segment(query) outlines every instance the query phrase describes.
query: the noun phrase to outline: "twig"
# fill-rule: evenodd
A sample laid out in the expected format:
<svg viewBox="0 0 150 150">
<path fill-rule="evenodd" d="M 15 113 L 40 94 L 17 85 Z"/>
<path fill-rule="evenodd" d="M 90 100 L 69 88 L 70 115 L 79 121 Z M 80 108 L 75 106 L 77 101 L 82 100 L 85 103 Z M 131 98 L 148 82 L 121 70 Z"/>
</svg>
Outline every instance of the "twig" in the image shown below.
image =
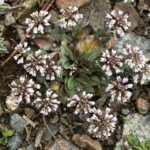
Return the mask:
<svg viewBox="0 0 150 150">
<path fill-rule="evenodd" d="M 18 50 L 16 49 L 0 64 L 3 66 L 16 54 Z M 29 35 L 30 32 L 36 24 L 34 24 L 32 28 L 27 32 L 26 33 L 24 37 L 20 42 L 19 44 L 22 44 L 24 41 L 25 43 L 25 41 Z M 55 0 L 52 0 L 51 3 L 50 2 L 44 10 L 42 7 L 42 10 L 48 11 L 52 5 L 54 1 Z M 44 5 L 44 7 L 45 7 L 45 6 Z"/>
<path fill-rule="evenodd" d="M 61 146 L 59 142 L 55 136 L 52 132 L 48 125 L 47 125 L 44 115 L 42 115 L 43 119 L 43 121 L 46 127 L 55 140 L 57 143 L 60 149 L 60 150 L 64 150 Z"/>
</svg>

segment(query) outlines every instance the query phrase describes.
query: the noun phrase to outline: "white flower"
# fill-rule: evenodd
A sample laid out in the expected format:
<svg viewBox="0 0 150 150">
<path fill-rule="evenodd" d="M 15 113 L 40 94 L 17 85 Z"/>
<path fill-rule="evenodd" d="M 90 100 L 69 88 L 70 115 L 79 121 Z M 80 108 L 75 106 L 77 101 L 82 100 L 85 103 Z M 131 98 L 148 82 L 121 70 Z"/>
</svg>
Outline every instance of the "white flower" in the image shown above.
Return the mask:
<svg viewBox="0 0 150 150">
<path fill-rule="evenodd" d="M 123 64 L 122 61 L 122 56 L 119 56 L 117 55 L 115 50 L 104 50 L 102 53 L 101 60 L 100 60 L 103 64 L 102 70 L 104 70 L 106 75 L 109 76 L 113 75 L 112 74 L 112 70 L 113 70 L 117 73 L 121 72 L 120 66 L 121 68 Z"/>
<path fill-rule="evenodd" d="M 15 51 L 16 50 L 20 53 L 17 54 L 13 57 L 17 63 L 18 64 L 23 64 L 25 61 L 24 55 L 25 57 L 31 50 L 30 46 L 29 48 L 27 42 L 23 42 L 25 43 L 19 44 L 15 47 Z"/>
<path fill-rule="evenodd" d="M 45 114 L 43 115 L 48 115 L 53 112 L 56 112 L 58 109 L 60 102 L 58 98 L 58 94 L 53 91 L 50 89 L 49 88 L 46 92 L 45 97 L 43 98 L 41 93 L 37 93 L 37 98 L 34 100 L 33 105 L 35 105 L 39 110 L 40 108 L 40 113 Z"/>
<path fill-rule="evenodd" d="M 93 113 L 92 117 L 88 118 L 87 121 L 89 122 L 89 126 L 88 131 L 91 136 L 92 134 L 92 136 L 100 139 L 103 140 L 107 139 L 114 133 L 117 121 L 117 117 L 111 113 L 111 109 L 109 108 L 107 108 L 103 111 L 99 110 L 101 109 L 95 109 L 94 107 L 93 112 Z"/>
<path fill-rule="evenodd" d="M 47 78 L 45 79 L 50 80 L 52 81 L 56 79 L 56 77 L 60 77 L 62 73 L 62 67 L 53 61 L 52 60 L 51 56 L 47 54 L 43 54 L 42 55 L 41 50 L 39 50 L 33 54 L 28 55 L 26 59 L 26 64 L 24 65 L 24 69 L 30 74 L 33 76 L 36 76 L 39 72 L 41 76 Z"/>
<path fill-rule="evenodd" d="M 134 79 L 133 77 L 134 83 L 138 84 L 136 83 L 140 82 L 142 84 L 144 84 L 149 81 L 150 81 L 150 65 L 149 64 L 145 64 L 145 65 L 140 71 L 135 74 Z"/>
<path fill-rule="evenodd" d="M 85 115 L 91 112 L 92 106 L 96 105 L 95 104 L 95 102 L 90 100 L 93 96 L 93 94 L 89 93 L 87 93 L 84 91 L 81 96 L 81 97 L 77 95 L 72 96 L 72 97 L 67 99 L 67 107 L 74 107 L 75 109 L 74 114 L 77 114 L 75 115 L 79 114 L 83 115 L 83 114 Z"/>
<path fill-rule="evenodd" d="M 25 22 L 28 26 L 27 30 L 25 31 L 30 32 L 30 31 L 33 27 L 33 33 L 37 34 L 38 33 L 44 34 L 44 26 L 49 26 L 50 24 L 49 22 L 51 18 L 51 16 L 47 11 L 41 10 L 42 11 L 38 12 L 37 11 L 32 13 L 30 16 L 32 17 L 30 18 L 26 18 Z"/>
<path fill-rule="evenodd" d="M 133 84 L 128 84 L 128 78 L 123 77 L 125 78 L 123 78 L 119 76 L 117 76 L 116 81 L 112 81 L 109 85 L 108 83 L 108 87 L 106 88 L 106 92 L 109 92 L 111 97 L 110 101 L 113 102 L 113 101 L 117 101 L 119 103 L 124 103 L 129 101 L 132 95 L 132 94 L 133 93 L 128 90 L 131 89 L 133 86 Z"/>
<path fill-rule="evenodd" d="M 33 95 L 35 91 L 36 90 L 40 89 L 40 85 L 35 83 L 34 82 L 32 79 L 27 79 L 27 77 L 25 76 L 21 76 L 19 79 L 19 80 L 12 81 L 11 86 L 10 84 L 11 90 L 11 94 L 12 96 L 16 96 L 18 97 L 17 102 L 17 103 L 26 102 L 24 103 L 29 103 L 31 102 L 31 98 Z"/>
<path fill-rule="evenodd" d="M 77 7 L 73 7 L 71 6 L 66 9 L 61 9 L 60 12 L 62 13 L 62 17 L 61 20 L 60 18 L 58 22 L 61 28 L 75 27 L 77 24 L 78 21 L 79 23 L 79 20 L 83 18 L 83 15 L 78 13 L 78 8 Z"/>
<path fill-rule="evenodd" d="M 107 18 L 110 20 L 106 23 L 109 29 L 111 30 L 116 34 L 122 37 L 123 35 L 124 37 L 124 32 L 128 30 L 131 25 L 131 24 L 128 20 L 129 16 L 127 14 L 120 10 L 113 10 L 109 13 L 111 14 L 107 14 L 106 17 Z"/>
<path fill-rule="evenodd" d="M 141 50 L 137 47 L 131 47 L 131 45 L 127 45 L 125 49 L 124 48 L 124 53 L 127 57 L 125 61 L 125 62 L 135 73 L 141 71 L 142 68 L 144 67 L 147 60 L 146 58 L 143 54 Z"/>
</svg>

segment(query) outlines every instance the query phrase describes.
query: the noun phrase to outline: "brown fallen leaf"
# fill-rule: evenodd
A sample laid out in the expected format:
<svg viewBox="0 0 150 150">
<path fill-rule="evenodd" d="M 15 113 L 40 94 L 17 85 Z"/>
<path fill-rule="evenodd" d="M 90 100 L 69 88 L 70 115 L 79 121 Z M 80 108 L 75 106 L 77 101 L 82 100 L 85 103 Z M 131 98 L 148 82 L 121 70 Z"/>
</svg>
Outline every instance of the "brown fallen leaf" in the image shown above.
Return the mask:
<svg viewBox="0 0 150 150">
<path fill-rule="evenodd" d="M 53 40 L 51 38 L 44 36 L 39 36 L 41 37 L 36 37 L 34 40 L 35 44 L 40 48 L 46 50 L 50 50 L 52 46 L 52 44 L 54 44 Z"/>
<path fill-rule="evenodd" d="M 72 138 L 73 142 L 78 146 L 81 148 L 84 148 L 90 150 L 102 150 L 102 146 L 98 141 L 94 140 L 89 136 L 87 135 L 83 135 L 75 134 Z"/>
<path fill-rule="evenodd" d="M 56 6 L 60 9 L 64 8 L 63 9 L 70 7 L 68 6 L 75 6 L 80 7 L 87 3 L 91 1 L 92 0 L 56 0 Z"/>
<path fill-rule="evenodd" d="M 81 40 L 76 46 L 76 50 L 80 52 L 80 51 L 82 52 L 85 51 L 83 52 L 88 52 L 99 49 L 100 47 L 100 41 L 97 37 L 93 35 L 88 35 L 90 36 L 86 36 L 86 38 Z"/>
<path fill-rule="evenodd" d="M 131 26 L 129 27 L 129 31 L 131 31 L 135 29 L 137 27 L 140 20 L 140 16 L 139 15 L 135 9 L 130 3 L 119 2 L 117 3 L 116 4 L 114 8 L 116 10 L 121 10 L 128 13 L 129 15 L 129 21 L 131 22 Z"/>
<path fill-rule="evenodd" d="M 31 108 L 25 108 L 25 113 L 28 118 L 31 119 L 35 113 L 35 110 Z"/>
<path fill-rule="evenodd" d="M 6 106 L 9 111 L 13 111 L 17 109 L 19 106 L 16 102 L 16 101 L 18 97 L 14 96 L 8 96 L 6 99 Z"/>
<path fill-rule="evenodd" d="M 111 38 L 106 44 L 105 48 L 108 49 L 112 48 L 113 47 L 118 43 L 118 41 L 116 37 L 111 37 Z"/>
<path fill-rule="evenodd" d="M 28 116 L 23 115 L 23 119 L 34 128 L 35 128 L 36 124 L 37 123 L 35 123 L 27 117 Z"/>
<path fill-rule="evenodd" d="M 41 127 L 40 127 L 37 133 L 35 140 L 35 146 L 36 148 L 41 146 L 41 140 L 44 133 L 45 128 Z"/>
</svg>

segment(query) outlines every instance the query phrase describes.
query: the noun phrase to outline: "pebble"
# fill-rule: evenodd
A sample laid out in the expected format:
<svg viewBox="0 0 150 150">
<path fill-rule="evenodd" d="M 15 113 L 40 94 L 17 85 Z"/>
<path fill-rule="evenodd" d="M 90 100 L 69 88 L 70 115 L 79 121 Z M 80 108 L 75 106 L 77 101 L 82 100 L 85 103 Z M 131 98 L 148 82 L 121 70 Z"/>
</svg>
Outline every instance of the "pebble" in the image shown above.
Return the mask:
<svg viewBox="0 0 150 150">
<path fill-rule="evenodd" d="M 150 108 L 150 104 L 147 100 L 142 98 L 138 98 L 136 101 L 136 107 L 139 113 L 143 115 L 147 114 L 148 113 Z"/>
</svg>

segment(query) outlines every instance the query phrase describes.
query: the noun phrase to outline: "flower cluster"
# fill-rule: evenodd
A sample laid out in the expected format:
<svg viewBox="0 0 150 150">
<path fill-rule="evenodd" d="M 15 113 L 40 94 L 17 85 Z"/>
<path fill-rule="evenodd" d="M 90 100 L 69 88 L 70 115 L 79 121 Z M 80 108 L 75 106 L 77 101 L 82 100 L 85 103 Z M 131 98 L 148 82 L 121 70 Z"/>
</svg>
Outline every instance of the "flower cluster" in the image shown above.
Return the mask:
<svg viewBox="0 0 150 150">
<path fill-rule="evenodd" d="M 26 63 L 24 64 L 24 68 L 27 72 L 33 76 L 36 76 L 39 72 L 41 76 L 46 78 L 48 80 L 55 80 L 55 78 L 61 75 L 62 68 L 61 67 L 61 66 L 56 64 L 54 60 L 53 62 L 52 59 L 51 55 L 47 54 L 41 54 L 41 50 L 36 51 L 34 54 L 32 54 L 28 55 L 26 58 Z"/>
<path fill-rule="evenodd" d="M 40 113 L 45 114 L 43 115 L 47 115 L 52 112 L 56 112 L 58 109 L 60 102 L 58 98 L 58 94 L 53 91 L 50 89 L 49 88 L 46 92 L 44 99 L 42 95 L 40 92 L 36 92 L 37 96 L 38 97 L 34 100 L 33 104 L 37 107 L 36 108 L 40 109 Z"/>
<path fill-rule="evenodd" d="M 42 33 L 43 35 L 44 31 L 44 26 L 48 26 L 50 25 L 49 20 L 50 22 L 51 15 L 46 11 L 42 10 L 39 12 L 37 11 L 32 13 L 30 16 L 32 17 L 30 18 L 26 18 L 25 22 L 28 26 L 27 30 L 25 31 L 30 32 L 31 29 L 33 29 L 33 33 L 37 34 L 38 33 Z"/>
<path fill-rule="evenodd" d="M 11 96 L 16 96 L 18 97 L 16 102 L 19 103 L 23 102 L 28 103 L 32 102 L 31 101 L 31 98 L 33 95 L 35 91 L 40 89 L 40 85 L 35 83 L 33 80 L 34 79 L 29 79 L 25 76 L 21 76 L 19 79 L 19 80 L 12 81 L 11 86 L 10 84 L 11 90 Z"/>
<path fill-rule="evenodd" d="M 125 61 L 125 63 L 129 65 L 131 69 L 135 72 L 139 72 L 145 65 L 146 61 L 147 61 L 141 50 L 140 51 L 139 47 L 131 47 L 131 45 L 127 45 L 125 51 L 124 49 L 124 53 L 127 57 Z"/>
<path fill-rule="evenodd" d="M 121 72 L 120 67 L 122 67 L 123 63 L 122 64 L 122 59 L 123 57 L 122 56 L 118 56 L 116 53 L 116 51 L 112 49 L 113 50 L 104 50 L 102 53 L 101 60 L 100 60 L 103 64 L 102 70 L 104 70 L 106 75 L 109 76 L 113 75 L 112 74 L 112 69 L 117 73 Z"/>
<path fill-rule="evenodd" d="M 76 26 L 78 21 L 83 18 L 83 15 L 79 13 L 78 12 L 78 8 L 76 7 L 71 6 L 65 9 L 61 9 L 60 11 L 62 15 L 62 17 L 58 22 L 61 28 L 75 27 Z"/>
<path fill-rule="evenodd" d="M 123 35 L 124 37 L 125 31 L 126 31 L 128 30 L 131 25 L 131 24 L 128 20 L 129 17 L 128 14 L 127 14 L 120 10 L 112 10 L 109 15 L 108 13 L 106 16 L 109 20 L 107 23 L 109 29 L 113 30 L 114 33 L 122 37 Z"/>
<path fill-rule="evenodd" d="M 124 103 L 129 101 L 132 95 L 132 94 L 133 93 L 128 90 L 131 89 L 133 86 L 133 84 L 129 84 L 128 82 L 128 78 L 123 77 L 123 79 L 121 76 L 117 76 L 116 80 L 114 82 L 113 80 L 111 84 L 108 84 L 108 87 L 106 88 L 106 92 L 109 92 L 111 96 L 110 102 L 111 100 L 111 102 L 116 101 L 119 103 Z"/>
<path fill-rule="evenodd" d="M 92 136 L 100 139 L 103 140 L 107 139 L 114 133 L 117 121 L 117 117 L 111 113 L 111 109 L 107 107 L 105 111 L 101 111 L 100 109 L 93 109 L 93 115 L 89 118 L 87 120 L 90 124 L 88 130 L 89 134 L 93 135 Z"/>
<path fill-rule="evenodd" d="M 138 83 L 140 81 L 141 84 L 145 84 L 145 82 L 150 81 L 150 65 L 149 64 L 145 64 L 143 68 L 138 72 L 136 73 L 133 79 L 134 79 L 134 83 Z"/>
<path fill-rule="evenodd" d="M 81 98 L 77 95 L 72 96 L 72 97 L 67 99 L 68 105 L 67 103 L 67 107 L 75 107 L 74 115 L 75 113 L 76 115 L 82 113 L 80 114 L 85 114 L 85 115 L 91 112 L 92 108 L 93 105 L 94 107 L 95 103 L 95 102 L 90 100 L 93 96 L 93 94 L 87 93 L 84 91 L 82 94 Z"/>
<path fill-rule="evenodd" d="M 16 49 L 19 53 L 14 56 L 14 58 L 18 65 L 19 64 L 23 64 L 25 61 L 24 55 L 25 55 L 31 51 L 31 49 L 32 48 L 28 47 L 28 43 L 26 42 L 22 43 L 24 44 L 20 44 L 15 47 L 15 51 Z"/>
</svg>

